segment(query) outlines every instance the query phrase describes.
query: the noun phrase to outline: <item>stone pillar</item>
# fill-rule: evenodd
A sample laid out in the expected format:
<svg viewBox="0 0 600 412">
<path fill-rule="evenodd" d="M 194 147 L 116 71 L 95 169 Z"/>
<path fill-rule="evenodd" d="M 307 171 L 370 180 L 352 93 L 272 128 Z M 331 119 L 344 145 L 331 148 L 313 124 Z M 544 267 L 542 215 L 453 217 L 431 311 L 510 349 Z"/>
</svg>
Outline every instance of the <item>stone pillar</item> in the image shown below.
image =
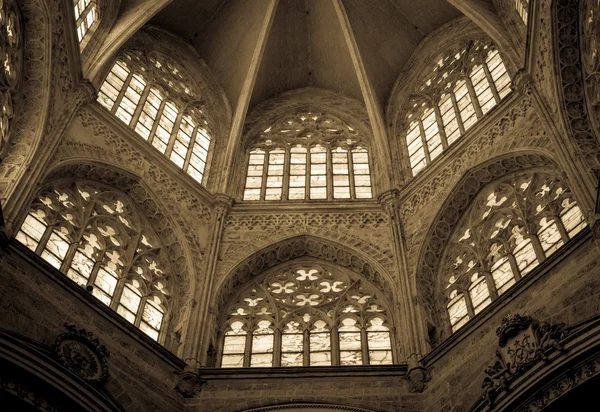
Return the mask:
<svg viewBox="0 0 600 412">
<path fill-rule="evenodd" d="M 399 316 L 399 338 L 405 350 L 406 359 L 413 359 L 417 362 L 428 349 L 426 330 L 419 309 L 415 304 L 416 289 L 410 279 L 410 275 L 406 260 L 406 248 L 400 213 L 400 200 L 399 191 L 395 189 L 384 193 L 378 198 L 387 213 L 390 220 L 390 229 L 393 242 L 396 272 L 396 280 L 399 293 L 398 300 L 399 306 L 397 316 Z M 405 359 L 398 359 L 401 363 Z"/>
<path fill-rule="evenodd" d="M 212 335 L 216 336 L 215 321 L 217 315 L 211 307 L 211 299 L 213 295 L 216 268 L 220 252 L 220 247 L 225 220 L 233 204 L 233 199 L 224 195 L 217 195 L 213 204 L 209 242 L 206 251 L 206 270 L 203 281 L 198 283 L 194 298 L 196 304 L 191 313 L 186 335 L 186 344 L 184 350 L 184 360 L 195 367 L 206 366 L 207 354 L 209 346 L 209 339 Z"/>
</svg>

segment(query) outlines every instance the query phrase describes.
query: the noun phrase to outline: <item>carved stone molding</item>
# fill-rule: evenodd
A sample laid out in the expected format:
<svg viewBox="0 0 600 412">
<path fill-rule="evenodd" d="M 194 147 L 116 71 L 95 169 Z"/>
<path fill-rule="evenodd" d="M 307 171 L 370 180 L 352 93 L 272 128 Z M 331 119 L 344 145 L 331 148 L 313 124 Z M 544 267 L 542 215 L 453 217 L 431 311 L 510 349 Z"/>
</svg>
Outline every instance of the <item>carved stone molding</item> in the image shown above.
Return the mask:
<svg viewBox="0 0 600 412">
<path fill-rule="evenodd" d="M 100 344 L 99 340 L 90 332 L 84 329 L 80 329 L 72 324 L 66 323 L 64 324 L 68 331 L 59 335 L 55 341 L 53 348 L 61 363 L 68 369 L 82 379 L 90 384 L 101 385 L 105 382 L 108 377 L 108 369 L 107 358 L 109 354 L 105 346 Z"/>
<path fill-rule="evenodd" d="M 579 0 L 562 0 L 554 2 L 554 29 L 558 53 L 560 81 L 559 93 L 562 99 L 562 103 L 568 126 L 568 130 L 582 154 L 588 166 L 592 169 L 600 169 L 600 143 L 592 128 L 586 97 L 584 77 L 581 56 L 579 22 Z"/>
</svg>

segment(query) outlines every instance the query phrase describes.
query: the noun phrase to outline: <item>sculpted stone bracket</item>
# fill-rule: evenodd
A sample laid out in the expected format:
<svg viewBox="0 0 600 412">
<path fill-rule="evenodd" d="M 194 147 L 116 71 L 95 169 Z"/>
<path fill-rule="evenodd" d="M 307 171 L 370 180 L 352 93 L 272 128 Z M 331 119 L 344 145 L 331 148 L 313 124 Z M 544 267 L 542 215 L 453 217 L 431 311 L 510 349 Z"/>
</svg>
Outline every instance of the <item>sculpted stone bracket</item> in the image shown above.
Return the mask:
<svg viewBox="0 0 600 412">
<path fill-rule="evenodd" d="M 109 353 L 105 346 L 100 344 L 99 340 L 90 332 L 84 329 L 79 329 L 75 325 L 68 323 L 63 324 L 67 328 L 67 332 L 60 334 L 55 341 L 53 348 L 61 364 L 86 382 L 93 385 L 103 385 L 108 377 L 108 371 L 107 358 Z"/>
</svg>

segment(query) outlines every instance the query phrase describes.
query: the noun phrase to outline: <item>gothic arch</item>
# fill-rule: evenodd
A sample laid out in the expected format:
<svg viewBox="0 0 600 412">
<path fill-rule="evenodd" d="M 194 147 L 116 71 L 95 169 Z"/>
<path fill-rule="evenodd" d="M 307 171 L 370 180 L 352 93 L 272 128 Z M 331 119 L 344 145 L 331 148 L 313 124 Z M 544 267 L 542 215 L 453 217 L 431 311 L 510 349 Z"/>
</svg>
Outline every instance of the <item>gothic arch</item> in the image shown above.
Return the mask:
<svg viewBox="0 0 600 412">
<path fill-rule="evenodd" d="M 5 211 L 9 222 L 15 212 L 12 208 L 12 195 L 18 184 L 29 170 L 32 158 L 38 147 L 45 130 L 50 98 L 51 56 L 53 24 L 50 20 L 50 11 L 45 1 L 39 0 L 34 0 L 26 2 L 19 1 L 23 20 L 28 23 L 23 25 L 24 30 L 23 43 L 24 58 L 22 83 L 21 88 L 22 94 L 15 102 L 15 114 L 14 125 L 7 152 L 0 165 L 0 197 L 6 200 Z"/>
<path fill-rule="evenodd" d="M 437 310 L 437 271 L 447 242 L 459 220 L 481 189 L 489 183 L 510 173 L 535 168 L 544 168 L 556 170 L 562 170 L 554 160 L 548 156 L 537 152 L 520 152 L 508 154 L 493 159 L 479 165 L 467 171 L 444 202 L 432 223 L 427 233 L 420 252 L 415 275 L 416 288 L 419 301 L 425 311 L 426 320 L 435 325 L 441 326 L 443 323 Z"/>
<path fill-rule="evenodd" d="M 302 257 L 311 257 L 335 264 L 351 270 L 357 274 L 362 275 L 378 289 L 386 298 L 390 308 L 394 308 L 396 300 L 394 282 L 388 273 L 376 262 L 349 247 L 318 237 L 307 235 L 300 235 L 277 242 L 251 254 L 243 259 L 219 281 L 215 288 L 217 292 L 214 299 L 215 313 L 218 315 L 222 313 L 240 287 L 248 282 L 254 277 L 275 266 Z"/>
<path fill-rule="evenodd" d="M 170 329 L 178 324 L 191 298 L 196 286 L 195 271 L 192 256 L 201 256 L 200 251 L 186 239 L 181 229 L 159 198 L 146 184 L 140 177 L 115 166 L 89 161 L 71 160 L 57 165 L 48 171 L 42 180 L 39 189 L 50 182 L 54 183 L 61 180 L 83 179 L 100 183 L 120 190 L 130 197 L 152 226 L 161 240 L 168 253 L 171 264 L 175 271 L 174 276 L 174 303 L 171 314 Z M 22 214 L 28 213 L 25 209 Z"/>
</svg>

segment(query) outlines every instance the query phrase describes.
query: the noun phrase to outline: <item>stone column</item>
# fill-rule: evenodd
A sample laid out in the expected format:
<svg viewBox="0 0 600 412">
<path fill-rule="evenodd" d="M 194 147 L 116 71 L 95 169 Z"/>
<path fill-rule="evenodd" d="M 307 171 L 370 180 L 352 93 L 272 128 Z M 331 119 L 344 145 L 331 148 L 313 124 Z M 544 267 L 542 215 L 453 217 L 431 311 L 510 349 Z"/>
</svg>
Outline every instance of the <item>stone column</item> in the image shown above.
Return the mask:
<svg viewBox="0 0 600 412">
<path fill-rule="evenodd" d="M 217 195 L 213 204 L 209 242 L 206 251 L 206 269 L 203 280 L 198 283 L 194 299 L 196 304 L 191 313 L 186 336 L 186 346 L 184 350 L 184 360 L 197 367 L 206 365 L 207 353 L 210 337 L 216 333 L 215 325 L 216 315 L 211 306 L 211 299 L 214 291 L 215 273 L 220 252 L 220 247 L 225 220 L 233 204 L 233 199 L 224 195 Z"/>
<path fill-rule="evenodd" d="M 397 359 L 401 362 L 412 358 L 414 365 L 418 364 L 420 359 L 428 349 L 425 326 L 419 311 L 415 304 L 416 289 L 410 279 L 410 273 L 407 265 L 406 252 L 407 254 L 400 213 L 400 202 L 399 191 L 395 189 L 384 193 L 378 199 L 390 218 L 390 229 L 393 241 L 396 271 L 396 278 L 399 294 L 398 299 L 399 333 L 400 341 L 405 350 L 405 359 Z"/>
</svg>

